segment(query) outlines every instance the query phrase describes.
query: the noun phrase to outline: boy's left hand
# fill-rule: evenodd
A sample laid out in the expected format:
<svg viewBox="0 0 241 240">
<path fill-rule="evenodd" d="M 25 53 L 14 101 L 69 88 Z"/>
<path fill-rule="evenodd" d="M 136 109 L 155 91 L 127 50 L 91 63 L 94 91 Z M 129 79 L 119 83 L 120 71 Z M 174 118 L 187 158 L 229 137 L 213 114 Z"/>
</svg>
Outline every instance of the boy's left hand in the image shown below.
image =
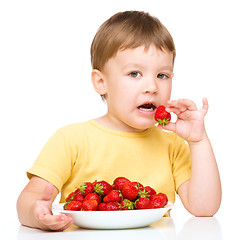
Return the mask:
<svg viewBox="0 0 241 240">
<path fill-rule="evenodd" d="M 203 106 L 198 110 L 194 102 L 190 100 L 186 99 L 174 100 L 170 100 L 167 102 L 167 106 L 166 111 L 171 112 L 169 113 L 173 112 L 177 117 L 177 119 L 175 123 L 171 122 L 165 126 L 163 127 L 159 125 L 159 127 L 163 128 L 163 129 L 172 131 L 190 143 L 193 142 L 198 142 L 206 138 L 206 133 L 204 123 L 204 118 L 208 110 L 208 102 L 206 98 L 204 98 L 203 101 Z"/>
</svg>

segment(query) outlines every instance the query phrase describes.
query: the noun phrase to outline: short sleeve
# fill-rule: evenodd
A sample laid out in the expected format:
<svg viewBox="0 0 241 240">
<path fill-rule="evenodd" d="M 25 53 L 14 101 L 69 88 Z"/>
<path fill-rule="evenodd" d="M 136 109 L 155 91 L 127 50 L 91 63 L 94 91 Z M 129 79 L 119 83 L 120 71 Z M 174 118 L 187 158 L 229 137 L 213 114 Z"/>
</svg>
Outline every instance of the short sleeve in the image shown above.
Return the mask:
<svg viewBox="0 0 241 240">
<path fill-rule="evenodd" d="M 177 193 L 178 189 L 181 185 L 183 183 L 190 179 L 191 173 L 191 159 L 190 150 L 188 144 L 181 138 L 177 136 L 176 142 L 175 143 L 173 147 L 172 158 L 172 168 L 173 176 L 175 184 L 175 189 Z"/>
<path fill-rule="evenodd" d="M 66 140 L 66 138 L 61 130 L 58 130 L 48 141 L 42 150 L 31 168 L 27 171 L 27 175 L 29 179 L 34 175 L 42 178 L 51 183 L 60 191 L 63 185 L 68 179 L 71 173 L 72 165 L 72 160 L 71 152 L 69 144 Z"/>
</svg>

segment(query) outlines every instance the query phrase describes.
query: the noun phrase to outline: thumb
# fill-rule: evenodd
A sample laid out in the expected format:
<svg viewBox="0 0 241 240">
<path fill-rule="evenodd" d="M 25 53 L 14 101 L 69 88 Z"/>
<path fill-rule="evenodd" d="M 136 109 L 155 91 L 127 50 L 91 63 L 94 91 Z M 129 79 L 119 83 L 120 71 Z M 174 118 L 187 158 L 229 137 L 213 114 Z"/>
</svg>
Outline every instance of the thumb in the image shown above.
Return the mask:
<svg viewBox="0 0 241 240">
<path fill-rule="evenodd" d="M 167 124 L 168 125 L 163 126 L 159 124 L 158 125 L 157 127 L 161 129 L 162 129 L 174 132 L 175 134 L 176 130 L 176 124 L 171 122 Z"/>
<path fill-rule="evenodd" d="M 48 182 L 46 186 L 45 190 L 42 197 L 42 200 L 48 201 L 51 200 L 52 194 L 53 196 L 54 188 L 53 184 Z"/>
</svg>

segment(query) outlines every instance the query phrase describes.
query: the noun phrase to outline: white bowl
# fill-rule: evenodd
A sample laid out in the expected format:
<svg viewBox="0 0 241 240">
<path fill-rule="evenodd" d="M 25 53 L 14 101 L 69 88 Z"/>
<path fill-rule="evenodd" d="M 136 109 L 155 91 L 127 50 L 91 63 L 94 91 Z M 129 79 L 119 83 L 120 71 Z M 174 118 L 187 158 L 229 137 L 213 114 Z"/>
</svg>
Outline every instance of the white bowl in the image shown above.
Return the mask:
<svg viewBox="0 0 241 240">
<path fill-rule="evenodd" d="M 163 208 L 152 209 L 134 210 L 107 211 L 71 211 L 63 210 L 63 204 L 54 205 L 52 210 L 60 213 L 69 214 L 73 216 L 74 224 L 78 226 L 83 228 L 98 229 L 117 229 L 134 228 L 138 228 L 147 226 L 155 222 L 163 217 L 167 211 L 171 209 L 174 205 L 170 202 Z"/>
</svg>

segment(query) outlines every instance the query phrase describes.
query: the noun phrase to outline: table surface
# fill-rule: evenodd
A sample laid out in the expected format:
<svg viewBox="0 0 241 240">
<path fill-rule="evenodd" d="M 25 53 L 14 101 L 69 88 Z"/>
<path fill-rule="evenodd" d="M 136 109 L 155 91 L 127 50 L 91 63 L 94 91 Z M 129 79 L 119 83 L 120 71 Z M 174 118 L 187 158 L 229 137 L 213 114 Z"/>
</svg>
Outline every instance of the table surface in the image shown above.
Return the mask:
<svg viewBox="0 0 241 240">
<path fill-rule="evenodd" d="M 0 239 L 8 240 L 12 239 L 23 240 L 40 240 L 44 239 L 53 240 L 58 240 L 65 239 L 63 240 L 98 239 L 131 239 L 141 239 L 176 240 L 174 239 L 182 240 L 203 239 L 208 240 L 237 239 L 241 239 L 239 232 L 239 222 L 238 215 L 234 216 L 227 216 L 225 211 L 219 212 L 213 217 L 194 217 L 188 213 L 185 209 L 180 207 L 176 208 L 173 208 L 171 217 L 166 218 L 162 218 L 153 224 L 147 227 L 135 229 L 111 230 L 99 230 L 83 229 L 74 225 L 62 232 L 51 232 L 34 229 L 22 226 L 18 221 L 16 213 L 14 210 L 9 214 L 1 214 L 0 223 Z"/>
</svg>

